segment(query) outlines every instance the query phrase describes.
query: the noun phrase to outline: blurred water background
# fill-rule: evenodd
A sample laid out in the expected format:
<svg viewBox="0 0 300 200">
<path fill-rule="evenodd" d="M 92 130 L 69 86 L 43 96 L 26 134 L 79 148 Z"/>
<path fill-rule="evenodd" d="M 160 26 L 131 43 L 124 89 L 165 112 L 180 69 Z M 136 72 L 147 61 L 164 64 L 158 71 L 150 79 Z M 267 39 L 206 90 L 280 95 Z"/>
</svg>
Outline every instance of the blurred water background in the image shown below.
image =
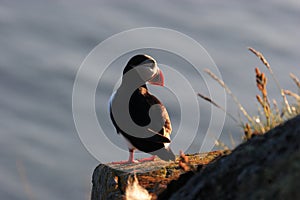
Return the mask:
<svg viewBox="0 0 300 200">
<path fill-rule="evenodd" d="M 76 73 L 82 61 L 96 45 L 113 34 L 133 28 L 149 26 L 170 28 L 188 35 L 203 45 L 217 64 L 224 80 L 251 114 L 256 114 L 255 96 L 258 92 L 255 85 L 254 66 L 260 66 L 265 71 L 258 59 L 246 50 L 251 46 L 263 52 L 269 61 L 282 87 L 297 91 L 289 76 L 290 71 L 300 76 L 300 41 L 299 37 L 300 27 L 300 2 L 295 0 L 279 1 L 195 1 L 99 1 L 33 0 L 21 1 L 1 0 L 0 5 L 0 199 L 6 200 L 33 199 L 53 200 L 70 199 L 89 199 L 92 172 L 99 162 L 88 153 L 82 144 L 76 132 L 72 116 L 72 88 Z M 232 134 L 236 143 L 241 142 L 242 130 L 231 120 L 227 118 L 220 140 L 231 146 L 229 135 Z M 268 84 L 270 96 L 280 101 L 278 90 L 271 79 Z M 228 97 L 228 111 L 237 115 L 237 108 Z M 210 105 L 199 99 L 203 109 Z M 204 125 L 207 121 L 204 109 L 202 116 Z M 99 102 L 99 106 L 106 106 L 106 102 Z M 114 73 L 120 76 L 120 70 Z M 108 129 L 113 127 L 109 124 Z"/>
</svg>

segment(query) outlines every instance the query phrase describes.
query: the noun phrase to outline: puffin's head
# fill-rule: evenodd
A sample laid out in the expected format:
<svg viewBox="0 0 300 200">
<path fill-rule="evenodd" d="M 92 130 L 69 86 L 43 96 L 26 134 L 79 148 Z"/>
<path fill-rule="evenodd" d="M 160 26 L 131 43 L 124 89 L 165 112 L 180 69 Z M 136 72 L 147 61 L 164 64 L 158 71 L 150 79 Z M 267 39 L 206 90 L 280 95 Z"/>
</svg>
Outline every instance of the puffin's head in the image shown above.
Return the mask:
<svg viewBox="0 0 300 200">
<path fill-rule="evenodd" d="M 125 74 L 129 72 L 134 74 L 135 76 L 140 78 L 145 83 L 147 82 L 151 84 L 156 85 L 164 86 L 164 77 L 162 71 L 158 68 L 157 63 L 151 56 L 147 55 L 136 55 L 129 60 L 126 66 L 123 71 L 123 78 Z"/>
</svg>

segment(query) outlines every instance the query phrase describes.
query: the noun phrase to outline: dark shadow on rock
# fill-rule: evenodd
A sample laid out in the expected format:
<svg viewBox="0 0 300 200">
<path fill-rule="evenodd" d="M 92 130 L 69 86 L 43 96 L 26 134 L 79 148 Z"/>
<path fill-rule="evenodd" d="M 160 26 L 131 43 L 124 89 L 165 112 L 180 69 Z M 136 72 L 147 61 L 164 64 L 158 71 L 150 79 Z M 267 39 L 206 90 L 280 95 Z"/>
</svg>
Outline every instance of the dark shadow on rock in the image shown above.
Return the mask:
<svg viewBox="0 0 300 200">
<path fill-rule="evenodd" d="M 300 143 L 300 116 L 297 116 L 263 135 L 259 135 L 240 145 L 229 155 L 221 158 L 200 169 L 195 175 L 188 174 L 184 174 L 176 181 L 171 182 L 165 191 L 160 194 L 158 198 L 160 200 L 172 199 L 173 200 L 182 199 L 186 200 L 201 199 L 213 199 L 217 200 L 222 199 L 254 199 L 300 199 L 300 153 L 299 149 Z"/>
</svg>

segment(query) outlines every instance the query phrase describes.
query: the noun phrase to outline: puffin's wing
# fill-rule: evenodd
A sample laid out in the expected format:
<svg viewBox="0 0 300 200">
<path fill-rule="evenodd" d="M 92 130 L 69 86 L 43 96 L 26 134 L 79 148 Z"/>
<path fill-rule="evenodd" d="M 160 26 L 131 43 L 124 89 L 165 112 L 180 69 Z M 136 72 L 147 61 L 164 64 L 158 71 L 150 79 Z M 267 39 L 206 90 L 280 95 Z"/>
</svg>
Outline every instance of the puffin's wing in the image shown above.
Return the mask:
<svg viewBox="0 0 300 200">
<path fill-rule="evenodd" d="M 170 137 L 172 130 L 171 122 L 167 111 L 165 107 L 162 105 L 161 104 L 162 109 L 161 107 L 162 111 L 162 116 L 165 122 L 163 127 L 163 131 L 164 131 L 163 135 L 169 138 L 170 138 Z"/>
<path fill-rule="evenodd" d="M 161 115 L 160 115 L 164 122 L 164 126 L 162 128 L 159 132 L 159 134 L 163 135 L 165 137 L 170 139 L 170 135 L 172 131 L 172 128 L 170 119 L 167 111 L 165 107 L 161 104 L 158 105 L 160 105 L 160 109 Z M 152 152 L 150 152 L 151 154 L 156 155 L 160 158 L 166 161 L 173 160 L 175 160 L 175 155 L 172 151 L 169 146 L 170 145 L 165 143 L 170 143 L 171 141 L 169 142 L 164 142 L 163 147 L 160 148 Z"/>
<path fill-rule="evenodd" d="M 126 136 L 130 138 L 134 137 L 140 139 L 140 140 L 149 141 L 157 143 L 170 143 L 170 141 L 169 137 L 165 135 L 162 131 L 163 129 L 161 125 L 159 126 L 159 124 L 164 123 L 162 116 L 165 115 L 166 111 L 164 112 L 162 107 L 158 104 L 156 104 L 153 108 L 151 113 L 152 113 L 155 120 L 152 120 L 156 123 L 150 125 L 153 125 L 149 127 L 148 126 L 142 129 L 140 129 L 138 133 L 127 133 L 124 131 L 122 129 L 117 123 L 114 118 L 112 110 L 112 106 L 115 106 L 116 109 L 123 106 L 123 101 L 113 101 L 119 96 L 115 94 L 117 93 L 114 93 L 111 98 L 109 102 L 109 109 L 110 117 L 114 126 L 116 129 L 117 133 L 120 133 L 126 137 Z M 170 124 L 170 121 L 168 117 L 168 122 L 165 123 Z M 156 127 L 160 127 L 158 128 L 160 129 L 156 128 Z M 157 130 L 159 131 L 154 131 Z"/>
<path fill-rule="evenodd" d="M 146 132 L 140 133 L 141 137 L 139 137 L 140 140 L 149 141 L 149 142 L 162 143 L 169 143 L 171 142 L 169 138 L 165 136 L 158 132 L 153 131 L 152 129 L 148 128 L 149 129 L 144 131 Z M 148 137 L 146 136 L 150 135 L 152 136 Z"/>
<path fill-rule="evenodd" d="M 168 138 L 169 141 L 165 142 L 165 141 L 162 143 L 170 143 L 170 135 L 172 131 L 172 128 L 170 119 L 167 111 L 164 105 L 153 95 L 147 92 L 143 94 L 146 98 L 148 102 L 148 103 L 151 107 L 149 111 L 150 118 L 154 120 L 153 121 L 151 124 L 151 121 L 148 130 L 152 132 L 158 133 L 160 135 L 166 137 L 164 138 Z M 155 130 L 159 130 L 157 132 L 153 131 Z"/>
</svg>

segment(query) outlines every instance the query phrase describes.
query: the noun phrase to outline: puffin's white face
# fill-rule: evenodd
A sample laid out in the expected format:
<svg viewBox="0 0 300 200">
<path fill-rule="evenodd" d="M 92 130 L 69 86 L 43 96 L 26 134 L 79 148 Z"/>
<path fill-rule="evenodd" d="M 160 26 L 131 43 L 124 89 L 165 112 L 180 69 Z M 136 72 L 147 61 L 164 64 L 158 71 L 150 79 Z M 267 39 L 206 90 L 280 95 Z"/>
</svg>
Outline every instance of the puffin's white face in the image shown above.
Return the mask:
<svg viewBox="0 0 300 200">
<path fill-rule="evenodd" d="M 163 86 L 164 84 L 164 78 L 162 73 L 160 69 L 158 68 L 157 63 L 150 60 L 147 60 L 143 62 L 138 66 L 137 65 L 134 69 L 138 72 L 139 75 L 144 81 L 154 85 L 158 85 Z"/>
</svg>

